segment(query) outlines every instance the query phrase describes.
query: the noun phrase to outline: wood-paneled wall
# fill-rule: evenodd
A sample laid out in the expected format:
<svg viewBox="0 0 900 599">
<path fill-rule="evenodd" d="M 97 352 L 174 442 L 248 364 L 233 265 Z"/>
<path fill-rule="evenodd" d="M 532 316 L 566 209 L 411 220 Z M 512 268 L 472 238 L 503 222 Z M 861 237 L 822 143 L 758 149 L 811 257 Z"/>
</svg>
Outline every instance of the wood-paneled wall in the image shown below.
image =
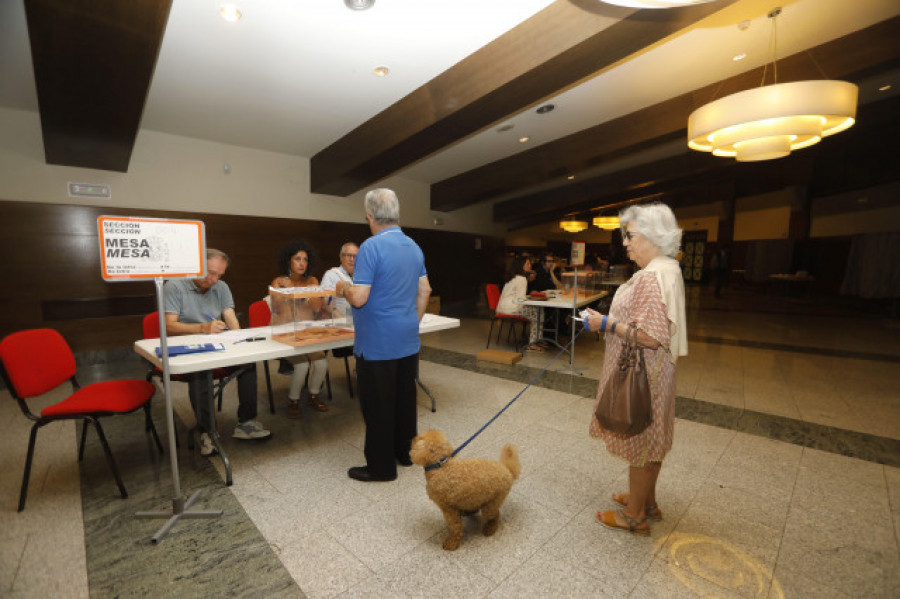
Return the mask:
<svg viewBox="0 0 900 599">
<path fill-rule="evenodd" d="M 339 247 L 346 241 L 361 243 L 370 235 L 360 206 L 360 224 L 230 215 L 0 201 L 0 280 L 4 281 L 0 295 L 0 338 L 16 330 L 47 326 L 59 330 L 76 352 L 128 347 L 140 336 L 142 315 L 156 309 L 155 289 L 152 282 L 106 283 L 101 276 L 96 218 L 107 215 L 200 219 L 205 222 L 208 246 L 223 250 L 233 259 L 224 279 L 232 289 L 238 313 L 245 313 L 248 305 L 266 294 L 267 285 L 276 274 L 276 253 L 287 241 L 304 238 L 319 255 L 312 272 L 320 278 L 327 269 L 338 264 Z M 405 232 L 422 247 L 434 295 L 441 296 L 442 305 L 474 306 L 484 283 L 502 281 L 503 241 L 499 238 L 426 229 L 404 228 Z M 480 240 L 480 249 L 476 249 L 476 238 Z"/>
</svg>

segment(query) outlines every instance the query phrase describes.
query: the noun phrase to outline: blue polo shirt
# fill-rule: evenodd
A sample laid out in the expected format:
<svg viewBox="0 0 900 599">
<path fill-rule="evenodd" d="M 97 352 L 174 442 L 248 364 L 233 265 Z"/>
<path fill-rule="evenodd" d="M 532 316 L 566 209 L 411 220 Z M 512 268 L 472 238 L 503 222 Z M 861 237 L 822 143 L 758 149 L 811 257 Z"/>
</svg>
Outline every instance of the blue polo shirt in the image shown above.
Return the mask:
<svg viewBox="0 0 900 599">
<path fill-rule="evenodd" d="M 391 360 L 406 357 L 418 352 L 420 348 L 418 315 L 416 309 L 416 301 L 419 279 L 427 275 L 422 251 L 416 243 L 404 234 L 397 225 L 385 229 L 363 242 L 358 251 L 353 280 L 354 285 L 370 286 L 368 301 L 361 308 L 353 307 L 353 319 L 355 331 L 354 354 L 369 360 Z"/>
</svg>

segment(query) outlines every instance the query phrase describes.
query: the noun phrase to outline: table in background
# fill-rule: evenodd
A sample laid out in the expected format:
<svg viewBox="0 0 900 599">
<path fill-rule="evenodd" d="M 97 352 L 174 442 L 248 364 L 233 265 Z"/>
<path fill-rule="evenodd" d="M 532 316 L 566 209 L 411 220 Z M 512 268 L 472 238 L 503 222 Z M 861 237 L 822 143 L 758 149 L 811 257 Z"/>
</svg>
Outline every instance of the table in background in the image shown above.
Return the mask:
<svg viewBox="0 0 900 599">
<path fill-rule="evenodd" d="M 524 305 L 534 306 L 553 309 L 554 321 L 552 329 L 552 337 L 542 336 L 542 340 L 552 343 L 558 348 L 563 349 L 563 347 L 558 341 L 558 329 L 560 310 L 566 310 L 573 311 L 573 308 L 578 309 L 593 303 L 609 295 L 609 291 L 601 291 L 583 296 L 579 295 L 577 301 L 573 301 L 573 296 L 560 296 L 543 300 L 528 299 L 518 302 Z M 574 363 L 574 343 L 569 351 L 571 360 Z M 546 333 L 547 329 L 546 322 L 542 334 Z"/>
<path fill-rule="evenodd" d="M 212 369 L 247 364 L 329 350 L 354 345 L 354 338 L 329 341 L 298 347 L 272 340 L 271 336 L 272 328 L 267 326 L 255 328 L 241 329 L 244 338 L 265 337 L 259 341 L 237 343 L 233 341 L 224 342 L 226 350 L 172 356 L 168 359 L 170 375 L 183 375 L 206 371 L 212 390 Z M 424 314 L 419 329 L 419 335 L 459 327 L 460 320 L 432 314 Z M 158 339 L 143 339 L 134 342 L 134 351 L 162 370 L 162 360 L 155 353 L 160 344 Z M 168 337 L 169 346 L 215 342 L 216 335 L 199 334 Z M 232 468 L 217 433 L 217 427 L 213 425 L 213 430 L 208 432 L 217 449 L 226 469 L 226 485 L 232 485 Z M 214 424 L 216 417 L 215 394 L 209 393 L 210 410 Z M 435 410 L 435 398 L 417 377 L 417 382 L 431 399 L 433 412 Z"/>
</svg>

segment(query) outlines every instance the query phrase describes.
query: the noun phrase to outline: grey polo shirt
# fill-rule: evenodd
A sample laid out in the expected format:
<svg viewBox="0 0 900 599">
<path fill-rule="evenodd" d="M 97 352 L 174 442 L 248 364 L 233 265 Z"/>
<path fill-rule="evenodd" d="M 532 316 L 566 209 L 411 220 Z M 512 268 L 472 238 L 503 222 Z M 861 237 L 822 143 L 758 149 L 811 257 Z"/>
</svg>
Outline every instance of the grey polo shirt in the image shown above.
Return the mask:
<svg viewBox="0 0 900 599">
<path fill-rule="evenodd" d="M 164 287 L 166 313 L 174 313 L 179 315 L 178 321 L 184 323 L 203 323 L 211 320 L 205 315 L 208 314 L 217 319 L 221 319 L 223 311 L 229 308 L 234 308 L 234 302 L 230 289 L 224 281 L 218 281 L 205 293 L 201 293 L 197 288 L 192 279 L 174 279 L 167 282 Z"/>
</svg>

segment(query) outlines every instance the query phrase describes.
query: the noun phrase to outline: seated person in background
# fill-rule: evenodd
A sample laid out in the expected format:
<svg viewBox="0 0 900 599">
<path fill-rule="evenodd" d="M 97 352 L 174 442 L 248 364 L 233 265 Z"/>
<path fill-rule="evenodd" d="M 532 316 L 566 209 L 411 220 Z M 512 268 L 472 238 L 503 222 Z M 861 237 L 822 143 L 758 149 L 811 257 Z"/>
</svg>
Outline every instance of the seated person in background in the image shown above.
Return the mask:
<svg viewBox="0 0 900 599">
<path fill-rule="evenodd" d="M 326 289 L 334 289 L 338 281 L 345 281 L 352 284 L 356 258 L 359 248 L 354 242 L 346 242 L 341 246 L 339 260 L 340 258 L 340 266 L 334 267 L 328 270 L 323 277 L 321 286 Z M 325 307 L 324 310 L 330 318 L 335 310 L 339 311 L 348 321 L 352 323 L 352 311 L 350 306 L 345 298 L 336 296 L 331 304 Z"/>
<path fill-rule="evenodd" d="M 339 258 L 340 266 L 329 269 L 322 278 L 322 288 L 331 289 L 336 287 L 337 282 L 344 281 L 352 285 L 356 258 L 359 248 L 354 242 L 346 242 L 341 246 Z M 351 326 L 353 319 L 352 310 L 350 305 L 345 298 L 336 296 L 330 306 L 326 306 L 325 310 L 329 317 L 333 317 L 335 311 L 340 312 Z M 353 346 L 331 349 L 332 355 L 337 358 L 346 358 L 353 355 Z"/>
<path fill-rule="evenodd" d="M 168 335 L 203 334 L 216 334 L 228 329 L 241 329 L 235 314 L 233 298 L 228 285 L 220 280 L 228 267 L 229 259 L 225 253 L 215 249 L 207 249 L 207 276 L 202 279 L 175 279 L 167 282 L 164 289 L 166 331 Z M 238 423 L 233 432 L 233 437 L 239 439 L 267 439 L 272 434 L 255 420 L 257 413 L 257 380 L 255 364 L 232 367 L 228 370 L 243 369 L 237 377 L 239 405 L 238 410 Z M 210 410 L 212 392 L 206 370 L 187 375 L 190 401 L 197 416 L 198 426 L 201 432 L 200 441 L 201 456 L 212 455 L 217 451 L 207 432 L 212 430 L 213 422 Z"/>
<path fill-rule="evenodd" d="M 528 282 L 528 294 L 535 291 L 542 292 L 547 290 L 562 289 L 562 284 L 558 278 L 556 260 L 551 253 L 547 253 L 540 261 L 534 264 L 536 274 L 534 279 Z"/>
<path fill-rule="evenodd" d="M 510 280 L 504 285 L 496 310 L 497 313 L 516 315 L 521 315 L 529 320 L 529 344 L 525 349 L 531 351 L 544 351 L 538 342 L 542 335 L 543 323 L 543 309 L 539 307 L 523 305 L 515 301 L 526 299 L 527 289 L 527 277 L 534 272 L 531 267 L 531 262 L 529 258 L 520 256 L 514 259 L 511 266 Z"/>
<path fill-rule="evenodd" d="M 288 418 L 297 419 L 301 417 L 299 402 L 302 389 L 309 371 L 309 404 L 315 409 L 321 412 L 327 412 L 330 408 L 319 399 L 319 393 L 327 371 L 327 363 L 322 352 L 286 358 L 293 366 L 288 395 L 289 401 Z M 274 278 L 270 287 L 277 288 L 303 287 L 320 286 L 317 278 L 308 274 L 313 266 L 315 258 L 311 248 L 304 241 L 295 241 L 282 248 L 277 259 L 278 270 L 287 274 Z M 321 298 L 309 298 L 307 305 L 309 313 L 301 317 L 311 320 L 317 318 L 322 311 L 323 303 Z"/>
</svg>

